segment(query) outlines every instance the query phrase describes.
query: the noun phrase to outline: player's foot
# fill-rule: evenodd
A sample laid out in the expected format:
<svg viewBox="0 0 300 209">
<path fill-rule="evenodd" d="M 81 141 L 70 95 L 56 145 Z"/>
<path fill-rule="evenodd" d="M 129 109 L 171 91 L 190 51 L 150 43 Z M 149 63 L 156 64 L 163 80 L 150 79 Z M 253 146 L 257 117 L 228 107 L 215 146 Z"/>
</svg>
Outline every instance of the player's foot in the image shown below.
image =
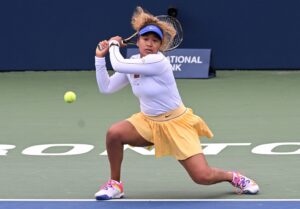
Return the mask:
<svg viewBox="0 0 300 209">
<path fill-rule="evenodd" d="M 123 186 L 122 182 L 120 182 L 113 180 L 109 180 L 107 183 L 100 187 L 100 190 L 96 193 L 95 194 L 95 198 L 98 200 L 105 200 L 121 198 L 124 196 Z"/>
<path fill-rule="evenodd" d="M 231 183 L 231 184 L 239 190 L 238 193 L 243 194 L 255 194 L 259 192 L 259 187 L 256 183 L 256 182 L 245 176 L 244 176 L 237 172 L 232 172 L 233 174 L 233 179 Z"/>
</svg>

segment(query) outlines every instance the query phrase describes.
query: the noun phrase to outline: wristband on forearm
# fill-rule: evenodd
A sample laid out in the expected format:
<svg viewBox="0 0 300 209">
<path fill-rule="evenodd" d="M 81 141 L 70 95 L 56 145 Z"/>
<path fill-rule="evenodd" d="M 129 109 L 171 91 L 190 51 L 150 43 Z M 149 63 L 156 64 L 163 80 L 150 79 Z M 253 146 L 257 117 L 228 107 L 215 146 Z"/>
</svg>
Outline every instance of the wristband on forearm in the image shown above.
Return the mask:
<svg viewBox="0 0 300 209">
<path fill-rule="evenodd" d="M 118 46 L 119 48 L 120 45 L 118 41 L 114 40 L 112 40 L 111 42 L 110 40 L 109 47 L 110 48 L 112 46 Z"/>
</svg>

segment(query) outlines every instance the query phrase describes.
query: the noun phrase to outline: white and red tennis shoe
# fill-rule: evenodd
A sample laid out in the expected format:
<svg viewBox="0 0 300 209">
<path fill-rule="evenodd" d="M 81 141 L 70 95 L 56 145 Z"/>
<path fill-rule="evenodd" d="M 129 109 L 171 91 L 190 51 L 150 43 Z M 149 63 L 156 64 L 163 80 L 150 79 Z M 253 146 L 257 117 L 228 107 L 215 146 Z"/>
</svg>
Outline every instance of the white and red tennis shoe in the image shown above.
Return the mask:
<svg viewBox="0 0 300 209">
<path fill-rule="evenodd" d="M 109 180 L 107 183 L 100 187 L 99 191 L 96 193 L 95 194 L 95 198 L 98 200 L 104 200 L 115 199 L 122 198 L 124 195 L 123 186 L 122 182 L 120 182 L 113 180 Z"/>
<path fill-rule="evenodd" d="M 232 172 L 233 174 L 233 178 L 231 184 L 238 189 L 237 193 L 242 194 L 257 194 L 259 191 L 259 187 L 254 180 L 251 179 L 245 176 L 244 176 L 237 172 Z"/>
</svg>

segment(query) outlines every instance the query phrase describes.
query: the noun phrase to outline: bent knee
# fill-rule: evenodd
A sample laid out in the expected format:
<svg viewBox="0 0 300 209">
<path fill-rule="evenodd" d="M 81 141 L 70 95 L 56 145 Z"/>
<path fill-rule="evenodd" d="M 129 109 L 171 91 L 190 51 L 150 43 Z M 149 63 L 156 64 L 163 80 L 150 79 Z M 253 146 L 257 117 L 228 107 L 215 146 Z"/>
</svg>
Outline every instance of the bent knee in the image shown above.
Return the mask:
<svg viewBox="0 0 300 209">
<path fill-rule="evenodd" d="M 122 141 L 125 137 L 125 133 L 122 131 L 123 130 L 115 126 L 111 126 L 108 130 L 106 134 L 106 139 L 108 142 L 113 141 Z"/>
<path fill-rule="evenodd" d="M 204 185 L 208 185 L 212 184 L 212 174 L 208 172 L 204 173 L 203 173 L 195 175 L 191 177 L 194 182 L 198 184 Z"/>
</svg>

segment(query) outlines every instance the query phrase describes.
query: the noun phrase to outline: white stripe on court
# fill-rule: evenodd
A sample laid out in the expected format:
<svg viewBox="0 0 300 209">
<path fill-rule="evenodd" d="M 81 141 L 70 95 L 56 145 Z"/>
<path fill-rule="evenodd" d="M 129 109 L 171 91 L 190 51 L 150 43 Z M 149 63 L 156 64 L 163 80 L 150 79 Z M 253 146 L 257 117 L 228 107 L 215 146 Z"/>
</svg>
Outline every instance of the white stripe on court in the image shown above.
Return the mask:
<svg viewBox="0 0 300 209">
<path fill-rule="evenodd" d="M 161 202 L 165 201 L 166 202 L 172 202 L 176 201 L 181 202 L 187 201 L 188 202 L 203 202 L 207 201 L 212 202 L 223 202 L 221 201 L 230 202 L 248 202 L 246 201 L 253 202 L 257 201 L 260 202 L 269 202 L 273 201 L 278 202 L 285 202 L 300 201 L 300 199 L 111 199 L 113 200 L 108 200 L 104 202 L 112 202 L 110 201 L 119 202 L 150 202 L 154 201 Z M 73 202 L 101 202 L 94 199 L 0 199 L 0 202 L 7 201 L 12 201 L 20 202 L 24 201 L 25 202 L 29 201 L 44 202 L 48 201 L 59 202 L 68 201 Z"/>
</svg>

